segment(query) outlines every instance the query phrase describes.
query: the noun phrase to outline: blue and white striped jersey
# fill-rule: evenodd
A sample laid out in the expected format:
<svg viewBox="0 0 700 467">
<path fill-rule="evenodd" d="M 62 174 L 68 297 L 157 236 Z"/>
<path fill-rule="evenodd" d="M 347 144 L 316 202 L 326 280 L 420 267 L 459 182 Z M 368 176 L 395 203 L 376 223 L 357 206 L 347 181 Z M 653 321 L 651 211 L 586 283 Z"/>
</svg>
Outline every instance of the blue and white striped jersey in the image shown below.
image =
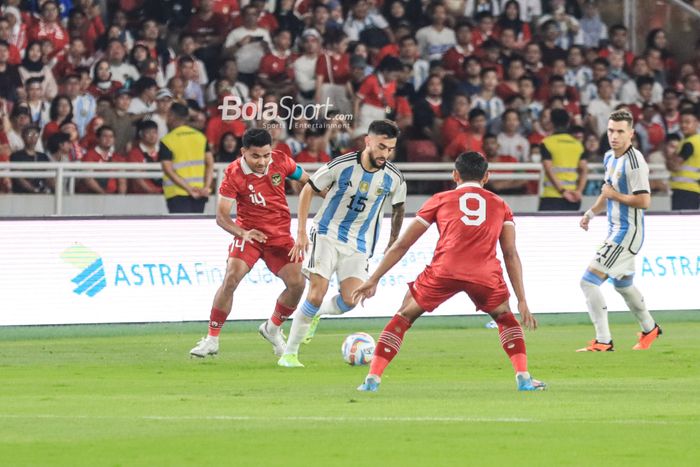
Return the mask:
<svg viewBox="0 0 700 467">
<path fill-rule="evenodd" d="M 395 165 L 387 161 L 383 168 L 374 172 L 365 171 L 360 162 L 361 152 L 353 152 L 341 156 L 326 164 L 313 174 L 310 179 L 311 186 L 317 191 L 329 190 L 314 220 L 316 234 L 327 236 L 347 245 L 359 252 L 372 256 L 380 230 L 384 204 L 388 197 L 392 206 L 406 201 L 406 184 L 402 175 Z"/>
<path fill-rule="evenodd" d="M 612 150 L 608 151 L 604 156 L 605 182 L 611 184 L 615 190 L 623 194 L 629 194 L 650 193 L 649 174 L 648 166 L 642 154 L 631 146 L 622 156 L 616 158 Z M 638 254 L 644 239 L 644 210 L 631 207 L 611 200 L 607 200 L 608 236 L 608 240 L 620 245 L 628 247 L 633 254 Z"/>
</svg>

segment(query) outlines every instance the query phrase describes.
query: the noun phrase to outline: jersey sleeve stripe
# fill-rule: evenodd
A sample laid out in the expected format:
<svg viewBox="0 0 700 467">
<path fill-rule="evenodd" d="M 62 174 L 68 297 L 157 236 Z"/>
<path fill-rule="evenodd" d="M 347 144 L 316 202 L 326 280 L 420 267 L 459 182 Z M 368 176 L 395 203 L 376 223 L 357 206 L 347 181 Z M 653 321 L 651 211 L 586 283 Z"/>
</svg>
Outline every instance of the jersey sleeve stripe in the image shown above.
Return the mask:
<svg viewBox="0 0 700 467">
<path fill-rule="evenodd" d="M 416 216 L 415 220 L 423 224 L 424 226 L 429 227 L 430 227 L 431 224 L 426 220 L 420 217 L 421 216 Z"/>
<path fill-rule="evenodd" d="M 318 193 L 319 193 L 322 191 L 318 188 L 317 188 L 311 179 L 309 179 L 308 182 L 312 189 Z"/>
<path fill-rule="evenodd" d="M 646 193 L 650 193 L 649 192 L 648 190 L 638 190 L 633 192 L 634 195 Z"/>
<path fill-rule="evenodd" d="M 387 167 L 399 177 L 400 184 L 401 182 L 402 184 L 405 180 L 403 175 L 402 174 L 392 163 L 388 162 L 386 163 Z"/>
<path fill-rule="evenodd" d="M 328 168 L 332 168 L 342 163 L 351 161 L 355 160 L 356 156 L 356 153 L 351 153 L 344 156 L 341 156 L 328 163 Z"/>
</svg>

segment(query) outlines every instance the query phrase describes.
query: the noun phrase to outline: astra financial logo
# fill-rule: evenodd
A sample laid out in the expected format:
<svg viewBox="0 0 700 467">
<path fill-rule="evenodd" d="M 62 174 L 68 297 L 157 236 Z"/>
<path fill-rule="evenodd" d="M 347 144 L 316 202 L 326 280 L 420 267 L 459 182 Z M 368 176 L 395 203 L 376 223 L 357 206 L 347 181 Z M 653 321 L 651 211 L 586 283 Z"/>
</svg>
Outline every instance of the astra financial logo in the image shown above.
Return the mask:
<svg viewBox="0 0 700 467">
<path fill-rule="evenodd" d="M 80 272 L 70 280 L 76 285 L 72 292 L 78 295 L 86 295 L 89 297 L 93 297 L 103 290 L 107 285 L 103 261 L 99 254 L 81 245 L 75 245 L 67 249 L 61 254 L 61 258 L 66 262 L 78 268 Z"/>
<path fill-rule="evenodd" d="M 196 260 L 192 261 L 163 262 L 153 261 L 135 262 L 129 261 L 120 263 L 118 256 L 104 261 L 102 255 L 81 244 L 77 243 L 63 251 L 60 256 L 65 262 L 73 266 L 79 271 L 71 280 L 74 293 L 81 296 L 93 297 L 109 286 L 119 288 L 169 288 L 218 286 L 221 282 L 225 273 L 225 266 L 216 266 L 203 261 Z"/>
</svg>

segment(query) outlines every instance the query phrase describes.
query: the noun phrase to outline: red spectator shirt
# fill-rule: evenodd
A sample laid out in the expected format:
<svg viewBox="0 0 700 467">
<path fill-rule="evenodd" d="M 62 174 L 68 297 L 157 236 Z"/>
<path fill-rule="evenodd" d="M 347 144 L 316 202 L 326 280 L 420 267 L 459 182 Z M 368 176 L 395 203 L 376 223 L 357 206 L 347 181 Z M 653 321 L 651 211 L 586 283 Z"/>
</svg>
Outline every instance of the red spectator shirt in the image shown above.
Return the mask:
<svg viewBox="0 0 700 467">
<path fill-rule="evenodd" d="M 439 233 L 439 237 L 432 261 L 429 266 L 434 274 L 439 277 L 479 284 L 491 288 L 496 288 L 504 282 L 501 264 L 496 255 L 496 249 L 504 224 L 513 224 L 513 214 L 506 202 L 497 195 L 481 187 L 475 182 L 466 182 L 452 190 L 439 193 L 431 197 L 421 208 L 416 215 L 416 220 L 427 226 L 436 223 Z"/>
<path fill-rule="evenodd" d="M 400 50 L 398 45 L 394 43 L 389 43 L 380 49 L 374 61 L 374 67 L 378 66 L 382 59 L 387 56 L 392 56 L 400 58 Z"/>
<path fill-rule="evenodd" d="M 465 59 L 474 53 L 474 47 L 470 45 L 468 50 L 466 50 L 457 44 L 445 52 L 443 56 L 443 64 L 446 69 L 452 71 L 456 77 L 461 79 L 466 77 L 466 75 L 463 66 Z"/>
<path fill-rule="evenodd" d="M 471 151 L 482 152 L 483 138 L 479 135 L 469 132 L 464 133 L 459 133 L 454 140 L 450 141 L 444 151 L 445 155 L 453 159 L 455 159 L 463 152 Z"/>
<path fill-rule="evenodd" d="M 266 11 L 262 11 L 258 17 L 257 26 L 266 29 L 269 31 L 274 31 L 278 29 L 279 25 L 277 20 L 274 15 Z M 242 15 L 238 15 L 233 19 L 232 24 L 232 29 L 238 28 L 243 25 L 243 20 Z"/>
<path fill-rule="evenodd" d="M 196 14 L 191 17 L 185 28 L 185 32 L 193 35 L 197 40 L 203 37 L 215 35 L 223 36 L 227 32 L 228 18 L 222 14 L 214 12 L 206 21 Z"/>
<path fill-rule="evenodd" d="M 311 153 L 307 148 L 298 153 L 295 159 L 297 163 L 325 163 L 331 160 L 329 156 L 326 152 L 322 151 L 315 155 Z"/>
<path fill-rule="evenodd" d="M 209 120 L 206 127 L 205 134 L 209 143 L 213 147 L 218 148 L 221 139 L 225 133 L 233 133 L 237 138 L 241 138 L 245 132 L 247 127 L 241 120 L 225 121 L 222 119 L 221 115 L 215 113 Z"/>
<path fill-rule="evenodd" d="M 159 163 L 159 144 L 156 145 L 153 151 L 150 151 L 139 143 L 138 143 L 128 152 L 126 159 L 127 162 L 136 163 Z M 156 180 L 146 179 L 142 180 L 151 188 L 162 192 L 162 187 Z M 136 180 L 129 180 L 129 193 L 146 193 L 137 185 L 133 182 Z"/>
<path fill-rule="evenodd" d="M 349 54 L 343 54 L 337 58 L 329 54 L 320 54 L 317 60 L 315 72 L 317 76 L 323 76 L 323 82 L 328 83 L 344 85 L 349 81 L 351 77 L 350 58 Z M 329 68 L 331 73 L 329 74 Z"/>
<path fill-rule="evenodd" d="M 264 233 L 268 238 L 265 245 L 270 245 L 286 243 L 290 236 L 291 217 L 285 193 L 285 179 L 296 171 L 297 166 L 296 162 L 279 151 L 273 150 L 270 164 L 264 174 L 254 173 L 242 157 L 230 163 L 226 169 L 224 179 L 219 191 L 221 197 L 236 200 L 236 224 L 245 230 L 255 229 Z"/>
<path fill-rule="evenodd" d="M 97 147 L 89 150 L 82 159 L 82 162 L 96 162 L 100 163 L 119 162 L 126 162 L 126 158 L 112 150 L 104 153 Z M 117 179 L 111 178 L 112 179 L 97 178 L 96 181 L 108 193 L 116 193 L 118 189 Z"/>
<path fill-rule="evenodd" d="M 9 44 L 9 49 L 8 47 L 9 53 L 8 64 L 14 65 L 18 65 L 21 64 L 21 58 L 20 53 L 18 47 L 13 44 Z"/>
<path fill-rule="evenodd" d="M 468 120 L 463 120 L 458 118 L 454 116 L 448 116 L 444 121 L 442 129 L 442 133 L 443 143 L 448 143 L 453 140 L 461 133 L 467 133 L 469 130 L 469 124 Z"/>
<path fill-rule="evenodd" d="M 293 157 L 291 149 L 286 143 L 282 142 L 277 142 L 273 149 L 277 151 L 279 151 L 283 153 L 290 158 L 294 158 Z"/>
<path fill-rule="evenodd" d="M 222 14 L 226 16 L 235 16 L 240 14 L 240 8 L 238 0 L 214 0 L 212 8 L 215 13 Z M 200 3 L 198 0 L 193 1 L 193 7 L 198 8 Z"/>
<path fill-rule="evenodd" d="M 63 53 L 65 48 L 69 42 L 69 36 L 67 32 L 60 24 L 53 23 L 49 24 L 41 20 L 30 28 L 28 35 L 30 40 L 36 40 L 40 41 L 47 40 L 51 42 L 54 48 L 51 57 L 53 57 Z"/>
<path fill-rule="evenodd" d="M 288 50 L 281 56 L 274 52 L 271 52 L 264 55 L 260 63 L 258 74 L 260 77 L 274 81 L 282 81 L 292 78 L 293 71 L 292 64 L 297 57 Z"/>
<path fill-rule="evenodd" d="M 361 99 L 364 104 L 372 105 L 383 109 L 388 106 L 394 108 L 396 105 L 395 92 L 396 94 L 396 82 L 394 81 L 387 83 L 380 79 L 377 74 L 371 74 L 363 81 L 356 94 Z"/>
</svg>

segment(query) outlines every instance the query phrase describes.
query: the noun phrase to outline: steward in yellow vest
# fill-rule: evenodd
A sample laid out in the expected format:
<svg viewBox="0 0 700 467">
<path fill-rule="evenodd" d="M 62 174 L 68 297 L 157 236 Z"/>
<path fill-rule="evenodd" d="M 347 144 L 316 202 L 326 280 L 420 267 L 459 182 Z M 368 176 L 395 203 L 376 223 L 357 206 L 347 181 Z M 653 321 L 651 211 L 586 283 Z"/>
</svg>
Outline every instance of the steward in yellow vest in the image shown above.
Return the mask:
<svg viewBox="0 0 700 467">
<path fill-rule="evenodd" d="M 213 177 L 213 156 L 209 150 L 206 137 L 199 131 L 187 125 L 188 117 L 188 107 L 174 102 L 168 115 L 168 127 L 172 130 L 160 141 L 159 158 L 164 172 L 163 189 L 169 213 L 203 213 L 206 203 L 211 192 L 211 185 Z"/>
<path fill-rule="evenodd" d="M 583 190 L 587 181 L 587 164 L 582 143 L 567 132 L 569 121 L 569 114 L 563 109 L 553 109 L 551 113 L 551 119 L 555 130 L 553 134 L 545 138 L 541 144 L 540 149 L 544 171 L 544 176 L 539 208 L 540 211 L 576 211 L 580 209 Z"/>
<path fill-rule="evenodd" d="M 680 126 L 684 137 L 680 144 L 678 156 L 667 160 L 667 167 L 671 172 L 670 186 L 672 190 L 672 210 L 695 210 L 700 209 L 700 137 L 698 133 L 699 119 L 692 109 L 686 109 L 681 112 Z"/>
</svg>

